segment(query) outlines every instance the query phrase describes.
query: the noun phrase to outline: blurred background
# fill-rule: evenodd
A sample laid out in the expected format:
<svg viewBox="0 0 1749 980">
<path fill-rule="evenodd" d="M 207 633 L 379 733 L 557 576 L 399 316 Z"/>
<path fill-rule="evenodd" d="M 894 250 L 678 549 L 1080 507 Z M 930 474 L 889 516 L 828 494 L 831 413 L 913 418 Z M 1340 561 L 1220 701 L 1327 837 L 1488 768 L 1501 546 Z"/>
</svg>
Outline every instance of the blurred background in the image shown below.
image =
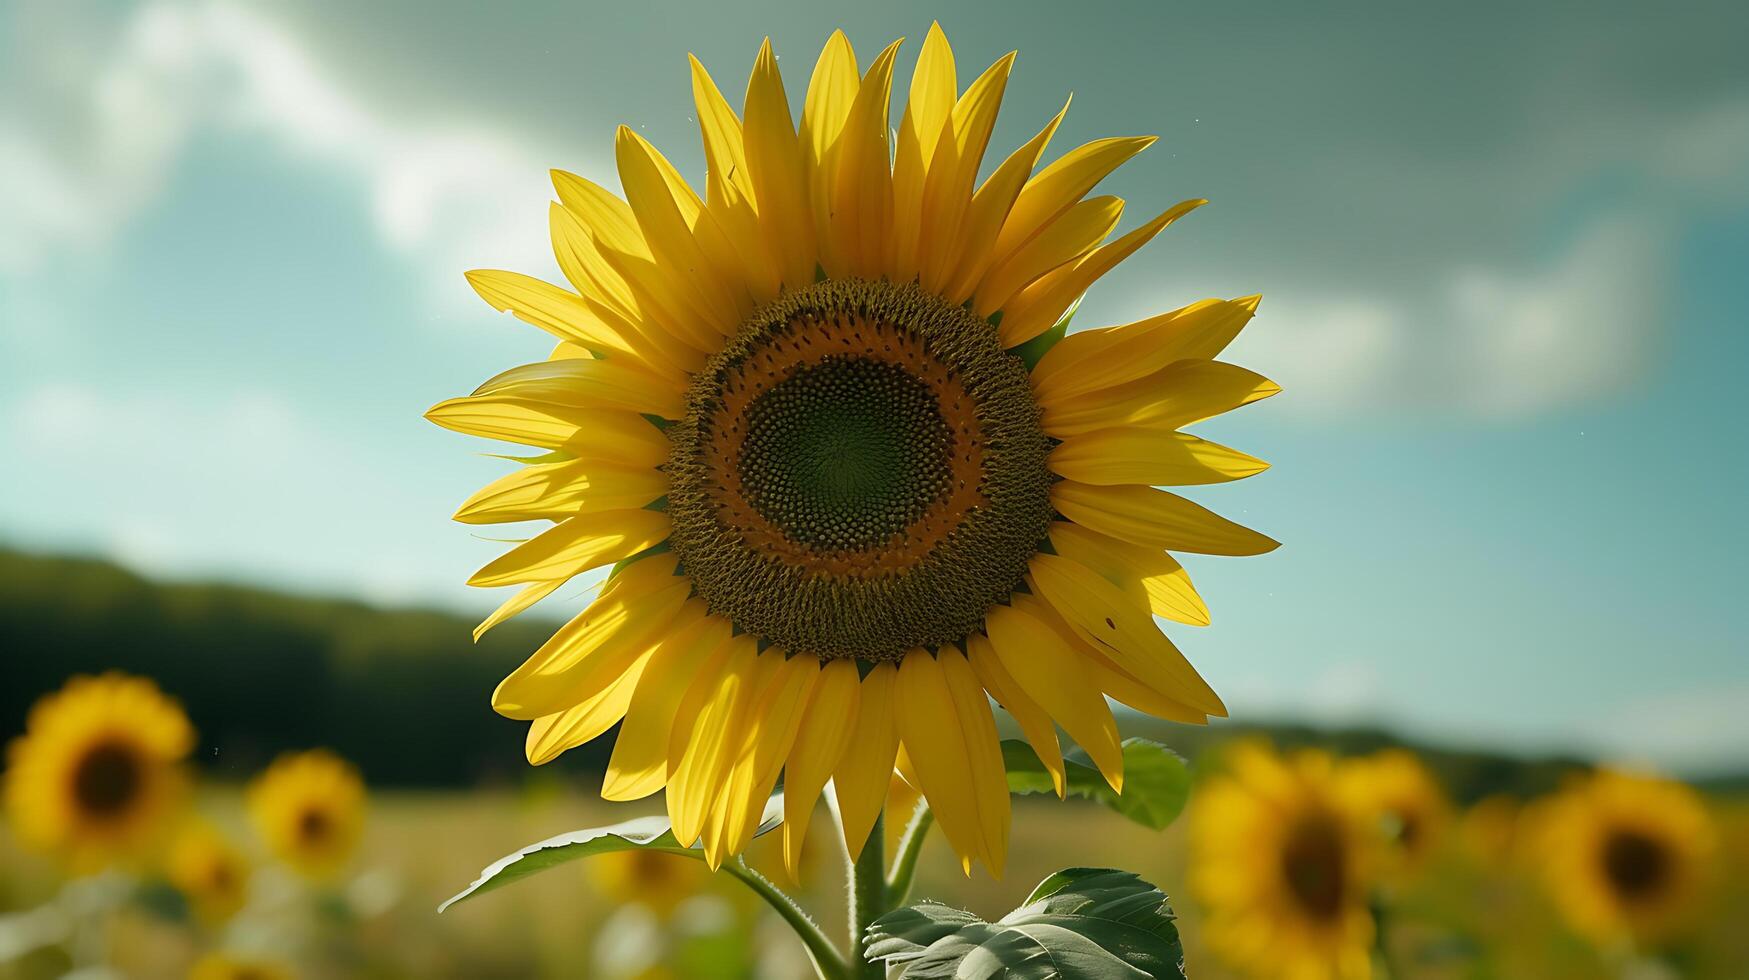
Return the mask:
<svg viewBox="0 0 1749 980">
<path fill-rule="evenodd" d="M 1163 140 L 1104 185 L 1145 210 L 1197 195 L 1214 202 L 1107 277 L 1081 308 L 1076 326 L 1117 324 L 1209 296 L 1265 295 L 1259 315 L 1230 356 L 1283 385 L 1284 395 L 1198 431 L 1271 460 L 1272 472 L 1219 490 L 1222 511 L 1285 542 L 1261 561 L 1187 558 L 1215 623 L 1173 635 L 1231 707 L 1233 720 L 1204 730 L 1126 720 L 1200 764 L 1240 733 L 1357 756 L 1397 743 L 1415 748 L 1454 804 L 1537 798 L 1596 762 L 1656 769 L 1702 788 L 1724 833 L 1717 863 L 1734 886 L 1749 846 L 1738 796 L 1749 784 L 1749 634 L 1739 596 L 1749 578 L 1748 451 L 1733 393 L 1749 351 L 1749 9 L 1740 4 L 1269 5 L 960 3 L 526 4 L 0 0 L 0 740 L 23 732 L 29 706 L 76 674 L 116 669 L 153 679 L 192 720 L 201 798 L 217 823 L 244 826 L 242 786 L 283 751 L 325 746 L 354 763 L 372 792 L 362 843 L 345 879 L 312 886 L 323 945 L 296 942 L 309 976 L 632 976 L 661 964 L 593 941 L 606 923 L 742 975 L 789 975 L 798 951 L 724 887 L 698 936 L 677 936 L 660 901 L 627 900 L 599 876 L 562 872 L 435 919 L 430 909 L 492 859 L 530 840 L 631 814 L 593 801 L 607 740 L 534 771 L 522 759 L 522 727 L 489 711 L 489 691 L 551 628 L 539 612 L 470 643 L 471 624 L 503 599 L 460 584 L 502 547 L 446 519 L 499 466 L 419 416 L 502 367 L 545 356 L 545 340 L 478 302 L 460 273 L 481 266 L 559 278 L 546 244 L 547 169 L 560 166 L 612 186 L 611 133 L 629 123 L 696 179 L 704 170 L 684 55 L 696 53 L 735 102 L 761 38 L 772 36 L 795 104 L 825 36 L 843 26 L 864 58 L 904 35 L 903 79 L 930 20 L 940 18 L 966 77 L 1013 48 L 1021 53 L 992 146 L 1020 144 L 1073 93 L 1058 149 L 1104 135 L 1159 134 Z M 1037 802 L 1017 810 L 1014 866 L 1004 881 L 960 880 L 944 853 L 925 858 L 925 893 L 996 916 L 1066 862 L 1132 866 L 1176 895 L 1187 875 L 1181 829 L 1156 836 L 1092 806 Z M 61 889 L 61 869 L 0 833 L 0 976 L 53 976 L 76 964 L 5 929 Z M 111 928 L 140 976 L 174 975 L 210 944 L 165 912 Z M 1697 924 L 1693 952 L 1660 960 L 1664 975 L 1749 975 L 1744 939 Z M 1464 956 L 1427 960 L 1426 976 L 1615 976 L 1577 940 L 1561 965 L 1468 972 Z M 1453 870 L 1422 905 L 1457 908 L 1485 893 Z M 1225 975 L 1197 950 L 1195 903 L 1181 904 L 1193 975 Z M 1561 930 L 1547 908 L 1519 920 L 1534 946 Z M 556 618 L 581 604 L 581 587 L 542 606 Z M 1063 827 L 1109 854 L 1061 844 Z"/>
</svg>

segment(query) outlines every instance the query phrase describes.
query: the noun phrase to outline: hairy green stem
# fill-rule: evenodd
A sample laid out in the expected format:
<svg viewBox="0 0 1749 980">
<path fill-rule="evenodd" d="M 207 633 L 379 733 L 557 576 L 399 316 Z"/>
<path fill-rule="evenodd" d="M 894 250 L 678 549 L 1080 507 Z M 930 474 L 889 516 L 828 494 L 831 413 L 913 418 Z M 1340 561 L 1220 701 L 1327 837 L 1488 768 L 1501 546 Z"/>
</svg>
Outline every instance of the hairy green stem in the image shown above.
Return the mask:
<svg viewBox="0 0 1749 980">
<path fill-rule="evenodd" d="M 761 874 L 737 858 L 724 865 L 723 869 L 746 885 L 768 903 L 796 933 L 807 949 L 815 964 L 816 970 L 826 980 L 858 976 L 850 971 L 852 967 L 820 928 L 797 903 Z"/>
<path fill-rule="evenodd" d="M 893 867 L 887 879 L 887 900 L 893 908 L 901 905 L 907 900 L 913 884 L 917 862 L 922 851 L 922 846 L 933 824 L 933 814 L 927 804 L 922 804 L 917 810 L 901 839 Z"/>
<path fill-rule="evenodd" d="M 864 962 L 866 930 L 871 923 L 890 909 L 885 866 L 885 834 L 884 817 L 878 817 L 860 854 L 851 864 L 849 921 L 851 929 L 847 977 L 863 980 L 883 980 L 885 972 L 884 964 Z"/>
</svg>

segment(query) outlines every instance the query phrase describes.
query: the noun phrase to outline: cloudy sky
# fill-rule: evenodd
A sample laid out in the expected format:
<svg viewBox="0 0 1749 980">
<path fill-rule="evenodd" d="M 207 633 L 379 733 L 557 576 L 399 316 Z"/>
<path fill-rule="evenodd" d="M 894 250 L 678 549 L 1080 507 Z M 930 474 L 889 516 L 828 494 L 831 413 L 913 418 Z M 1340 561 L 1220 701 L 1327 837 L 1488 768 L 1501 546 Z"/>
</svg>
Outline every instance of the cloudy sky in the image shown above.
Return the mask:
<svg viewBox="0 0 1749 980">
<path fill-rule="evenodd" d="M 561 166 L 609 183 L 613 127 L 634 125 L 696 179 L 703 171 L 684 55 L 693 51 L 735 92 L 763 35 L 773 36 L 795 100 L 829 30 L 843 25 L 865 58 L 903 34 L 902 78 L 932 17 L 941 18 L 967 77 L 1012 48 L 1021 52 L 994 144 L 1017 145 L 1074 93 L 1057 148 L 1105 135 L 1153 133 L 1164 139 L 1106 185 L 1149 215 L 1186 196 L 1212 198 L 1089 296 L 1077 323 L 1114 324 L 1207 296 L 1264 293 L 1262 312 L 1231 357 L 1274 377 L 1287 393 L 1206 430 L 1276 464 L 1268 474 L 1200 497 L 1286 542 L 1267 559 L 1191 559 L 1216 624 L 1179 639 L 1239 714 L 1392 723 L 1426 736 L 1532 751 L 1574 747 L 1699 770 L 1749 763 L 1749 636 L 1740 595 L 1749 580 L 1749 447 L 1735 398 L 1749 349 L 1749 10 L 1741 4 L 1444 5 L 1012 4 L 990 19 L 972 4 L 650 3 L 596 15 L 577 3 L 498 5 L 416 3 L 8 0 L 0 15 L 0 544 L 106 555 L 148 572 L 479 610 L 496 602 L 459 584 L 500 547 L 446 521 L 455 504 L 499 469 L 468 442 L 421 421 L 425 406 L 546 351 L 542 337 L 478 303 L 460 273 L 483 265 L 557 276 L 544 240 L 547 168 Z"/>
</svg>

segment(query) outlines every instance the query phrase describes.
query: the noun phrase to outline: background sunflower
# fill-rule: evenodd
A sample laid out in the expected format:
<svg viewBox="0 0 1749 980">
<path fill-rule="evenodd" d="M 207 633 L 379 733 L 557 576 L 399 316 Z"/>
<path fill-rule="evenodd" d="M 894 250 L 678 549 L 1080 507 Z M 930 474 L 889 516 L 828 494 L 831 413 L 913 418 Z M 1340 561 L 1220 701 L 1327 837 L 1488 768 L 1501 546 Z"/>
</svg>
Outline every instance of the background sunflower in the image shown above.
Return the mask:
<svg viewBox="0 0 1749 980">
<path fill-rule="evenodd" d="M 352 856 L 364 824 L 365 788 L 356 768 L 330 751 L 318 749 L 284 755 L 251 782 L 247 792 L 249 811 L 256 828 L 272 854 L 301 873 L 320 878 L 338 873 Z"/>
</svg>

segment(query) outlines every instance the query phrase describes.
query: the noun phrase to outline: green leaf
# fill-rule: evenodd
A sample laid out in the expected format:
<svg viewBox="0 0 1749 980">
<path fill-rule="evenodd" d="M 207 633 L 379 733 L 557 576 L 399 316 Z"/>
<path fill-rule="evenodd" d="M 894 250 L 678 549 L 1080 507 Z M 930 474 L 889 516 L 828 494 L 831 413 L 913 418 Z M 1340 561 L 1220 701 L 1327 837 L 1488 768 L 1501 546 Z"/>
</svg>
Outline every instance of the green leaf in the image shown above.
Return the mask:
<svg viewBox="0 0 1749 980">
<path fill-rule="evenodd" d="M 1124 765 L 1124 792 L 1115 793 L 1085 753 L 1078 748 L 1065 755 L 1066 792 L 1101 803 L 1140 824 L 1160 831 L 1175 821 L 1187 802 L 1190 785 L 1189 767 L 1180 756 L 1157 742 L 1133 737 L 1122 742 Z M 1050 775 L 1027 742 L 1011 739 L 1001 742 L 1011 792 L 1023 794 L 1056 792 Z"/>
<path fill-rule="evenodd" d="M 938 903 L 922 903 L 886 914 L 869 926 L 866 950 L 867 959 L 903 969 L 898 975 L 905 980 L 956 980 L 973 977 L 983 980 L 1141 980 L 1184 977 L 1182 947 L 1165 894 L 1129 871 L 1075 868 L 1057 872 L 1041 882 L 1023 906 L 993 924 Z"/>
<path fill-rule="evenodd" d="M 647 816 L 604 827 L 585 829 L 562 834 L 526 847 L 488 866 L 472 884 L 439 906 L 439 914 L 460 902 L 497 889 L 558 865 L 597 854 L 636 849 L 666 852 L 702 860 L 702 849 L 682 845 L 676 840 L 667 816 Z M 765 835 L 781 824 L 784 796 L 779 792 L 768 800 L 755 836 Z"/>
<path fill-rule="evenodd" d="M 1041 334 L 1011 349 L 1010 352 L 1021 359 L 1029 372 L 1035 368 L 1046 352 L 1065 336 L 1070 323 L 1082 300 L 1078 297 L 1056 324 Z M 999 314 L 991 319 L 993 323 L 999 323 Z"/>
</svg>

